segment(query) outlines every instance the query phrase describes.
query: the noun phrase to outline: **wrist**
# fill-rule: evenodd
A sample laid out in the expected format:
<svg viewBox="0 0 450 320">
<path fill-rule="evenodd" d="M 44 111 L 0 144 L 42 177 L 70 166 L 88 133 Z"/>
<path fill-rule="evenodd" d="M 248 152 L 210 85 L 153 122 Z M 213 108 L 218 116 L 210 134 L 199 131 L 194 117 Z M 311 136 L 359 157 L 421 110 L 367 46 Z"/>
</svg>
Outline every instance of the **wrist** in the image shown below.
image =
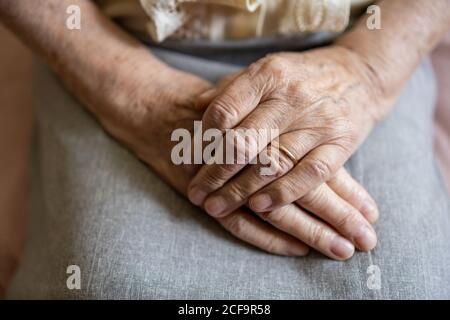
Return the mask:
<svg viewBox="0 0 450 320">
<path fill-rule="evenodd" d="M 173 68 L 152 57 L 147 49 L 143 55 L 130 56 L 113 70 L 107 70 L 102 77 L 102 81 L 101 100 L 97 102 L 94 113 L 105 128 L 119 140 L 129 145 L 139 141 L 136 136 L 145 131 L 145 135 L 150 134 L 148 124 L 160 121 L 167 117 L 167 113 L 176 112 L 174 108 L 194 102 L 195 94 L 200 94 L 211 86 L 208 82 L 195 76 Z"/>
<path fill-rule="evenodd" d="M 350 41 L 350 44 L 345 41 L 341 41 L 335 44 L 346 51 L 352 61 L 352 65 L 355 69 L 359 77 L 361 82 L 367 88 L 367 95 L 370 101 L 363 111 L 369 114 L 373 127 L 384 118 L 390 110 L 396 99 L 401 91 L 402 86 L 394 78 L 380 55 L 370 53 L 375 51 L 358 48 L 351 45 L 354 41 Z"/>
</svg>

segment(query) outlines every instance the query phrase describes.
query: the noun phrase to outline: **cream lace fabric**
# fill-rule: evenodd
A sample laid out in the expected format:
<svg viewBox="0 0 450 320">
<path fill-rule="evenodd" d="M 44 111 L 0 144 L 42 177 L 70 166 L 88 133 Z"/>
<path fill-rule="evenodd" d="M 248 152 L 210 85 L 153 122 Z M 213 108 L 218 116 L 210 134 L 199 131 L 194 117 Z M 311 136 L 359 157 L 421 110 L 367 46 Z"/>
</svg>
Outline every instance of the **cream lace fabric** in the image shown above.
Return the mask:
<svg viewBox="0 0 450 320">
<path fill-rule="evenodd" d="M 340 32 L 344 30 L 348 25 L 352 9 L 370 3 L 368 0 L 98 0 L 107 14 L 122 21 L 127 26 L 136 31 L 147 30 L 154 42 L 161 42 L 170 37 L 174 38 L 193 39 L 197 38 L 214 40 L 233 39 L 280 35 L 289 35 L 322 31 Z"/>
</svg>

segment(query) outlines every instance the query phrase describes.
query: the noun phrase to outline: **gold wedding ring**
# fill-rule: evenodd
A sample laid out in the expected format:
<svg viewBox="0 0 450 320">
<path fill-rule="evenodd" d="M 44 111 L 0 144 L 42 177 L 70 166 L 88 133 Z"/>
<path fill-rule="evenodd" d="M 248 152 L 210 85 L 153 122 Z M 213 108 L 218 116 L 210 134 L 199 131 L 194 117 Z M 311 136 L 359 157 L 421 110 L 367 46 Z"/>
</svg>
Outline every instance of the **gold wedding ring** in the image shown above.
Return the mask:
<svg viewBox="0 0 450 320">
<path fill-rule="evenodd" d="M 285 154 L 293 163 L 293 164 L 297 164 L 298 160 L 297 159 L 292 152 L 290 152 L 287 148 L 283 146 L 276 140 L 273 140 L 271 144 Z"/>
</svg>

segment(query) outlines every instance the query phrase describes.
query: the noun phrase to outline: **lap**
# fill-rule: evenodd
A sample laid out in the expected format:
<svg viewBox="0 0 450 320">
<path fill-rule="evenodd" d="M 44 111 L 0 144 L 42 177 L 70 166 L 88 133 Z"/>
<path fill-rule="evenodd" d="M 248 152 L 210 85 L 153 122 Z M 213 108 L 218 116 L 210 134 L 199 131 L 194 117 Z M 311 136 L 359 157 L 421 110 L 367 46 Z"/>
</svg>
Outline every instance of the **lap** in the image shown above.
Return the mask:
<svg viewBox="0 0 450 320">
<path fill-rule="evenodd" d="M 433 79 L 429 64 L 425 64 L 417 71 L 392 114 L 380 125 L 347 164 L 348 169 L 372 194 L 380 205 L 381 219 L 376 228 L 379 235 L 379 246 L 370 253 L 358 253 L 348 262 L 336 262 L 314 253 L 305 258 L 286 258 L 266 254 L 236 240 L 205 214 L 191 205 L 162 182 L 144 165 L 109 137 L 72 97 L 67 94 L 47 71 L 41 68 L 37 71 L 36 104 L 38 111 L 37 137 L 34 160 L 33 198 L 30 222 L 30 234 L 24 261 L 9 293 L 10 298 L 110 298 L 263 299 L 295 299 L 450 298 L 450 273 L 445 271 L 450 261 L 450 216 L 449 201 L 434 162 L 431 137 L 431 122 L 434 99 Z M 68 265 L 79 265 L 81 272 L 81 290 L 68 290 L 66 284 Z M 213 80 L 234 68 L 218 64 L 209 76 Z M 184 59 L 176 56 L 171 63 L 176 64 Z M 370 279 L 381 279 L 380 287 Z M 209 68 L 203 67 L 198 72 L 203 73 Z M 192 60 L 191 65 L 203 62 Z"/>
</svg>

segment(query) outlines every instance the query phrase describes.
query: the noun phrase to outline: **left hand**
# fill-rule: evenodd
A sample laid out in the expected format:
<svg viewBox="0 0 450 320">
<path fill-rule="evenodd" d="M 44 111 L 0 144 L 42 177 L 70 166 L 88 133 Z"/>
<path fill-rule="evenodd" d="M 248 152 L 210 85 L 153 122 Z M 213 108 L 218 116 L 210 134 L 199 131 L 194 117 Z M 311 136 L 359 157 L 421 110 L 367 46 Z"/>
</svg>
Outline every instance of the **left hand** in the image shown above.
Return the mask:
<svg viewBox="0 0 450 320">
<path fill-rule="evenodd" d="M 252 181 L 253 189 L 248 190 L 248 180 L 254 166 L 248 166 L 240 175 L 235 175 L 247 165 L 243 164 L 204 165 L 190 184 L 188 194 L 191 201 L 197 205 L 208 204 L 222 190 L 242 190 L 246 191 L 226 202 L 222 211 L 225 213 L 246 201 L 254 212 L 266 212 L 275 210 L 300 199 L 324 182 L 332 178 L 369 134 L 380 116 L 377 110 L 392 102 L 383 96 L 373 80 L 373 71 L 354 51 L 338 46 L 331 47 L 300 53 L 282 53 L 270 55 L 255 63 L 224 85 L 218 87 L 215 92 L 204 93 L 203 101 L 215 96 L 204 115 L 203 120 L 203 128 L 233 129 L 280 130 L 279 143 L 295 157 L 297 163 L 281 163 L 276 174 L 269 176 L 260 175 L 256 182 Z M 246 154 L 247 150 L 237 150 L 236 154 Z"/>
</svg>

